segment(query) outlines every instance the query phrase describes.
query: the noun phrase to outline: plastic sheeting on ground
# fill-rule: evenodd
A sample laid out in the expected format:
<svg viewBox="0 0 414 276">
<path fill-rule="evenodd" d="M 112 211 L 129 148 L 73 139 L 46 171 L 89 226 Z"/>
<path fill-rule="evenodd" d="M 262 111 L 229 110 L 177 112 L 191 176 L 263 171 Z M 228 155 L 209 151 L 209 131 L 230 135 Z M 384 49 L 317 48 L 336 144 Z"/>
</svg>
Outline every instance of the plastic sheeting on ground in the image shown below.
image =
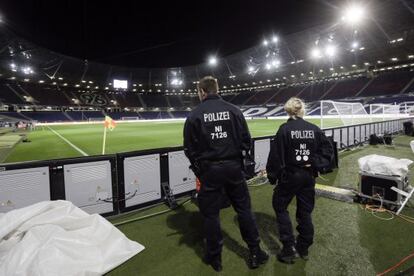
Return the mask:
<svg viewBox="0 0 414 276">
<path fill-rule="evenodd" d="M 377 174 L 390 176 L 394 176 L 405 177 L 410 169 L 407 167 L 413 163 L 413 161 L 408 159 L 398 159 L 390 157 L 373 154 L 359 158 L 358 162 L 360 171 L 364 171 L 373 174 Z"/>
<path fill-rule="evenodd" d="M 100 215 L 90 215 L 78 208 L 68 201 L 49 201 L 39 203 L 23 208 L 14 210 L 4 214 L 0 214 L 0 275 L 40 275 L 44 276 L 51 275 L 101 275 L 113 269 L 144 249 L 139 243 L 129 240 L 126 236 Z"/>
</svg>

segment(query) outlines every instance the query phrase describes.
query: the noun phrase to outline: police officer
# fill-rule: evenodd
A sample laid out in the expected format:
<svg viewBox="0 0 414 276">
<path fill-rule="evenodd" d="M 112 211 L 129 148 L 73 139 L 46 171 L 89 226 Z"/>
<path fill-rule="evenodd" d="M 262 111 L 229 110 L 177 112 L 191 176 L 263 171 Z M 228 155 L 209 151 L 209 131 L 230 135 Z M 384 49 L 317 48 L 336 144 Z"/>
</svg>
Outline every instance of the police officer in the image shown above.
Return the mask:
<svg viewBox="0 0 414 276">
<path fill-rule="evenodd" d="M 189 114 L 184 127 L 184 151 L 190 161 L 192 170 L 201 182 L 201 188 L 198 196 L 199 208 L 204 220 L 204 233 L 206 241 L 205 263 L 209 264 L 217 271 L 222 270 L 221 255 L 223 239 L 220 227 L 219 213 L 222 201 L 224 190 L 237 214 L 241 234 L 250 249 L 248 265 L 251 269 L 256 268 L 267 261 L 268 256 L 259 246 L 260 241 L 256 223 L 252 213 L 249 193 L 243 172 L 243 158 L 251 147 L 251 137 L 245 119 L 239 108 L 223 100 L 218 94 L 218 84 L 215 78 L 208 76 L 201 79 L 198 84 L 198 92 L 201 103 Z"/>
<path fill-rule="evenodd" d="M 315 125 L 304 120 L 305 106 L 303 101 L 294 97 L 287 101 L 284 108 L 290 117 L 287 122 L 281 125 L 275 137 L 271 142 L 270 151 L 267 164 L 267 176 L 271 184 L 279 183 L 274 190 L 273 199 L 273 205 L 276 215 L 279 237 L 283 245 L 281 252 L 277 256 L 278 260 L 285 263 L 294 263 L 294 259 L 299 256 L 307 261 L 308 257 L 308 248 L 313 244 L 314 228 L 312 222 L 311 214 L 314 208 L 315 198 L 315 178 L 319 172 L 330 166 L 331 161 L 333 157 L 333 149 L 331 144 L 327 139 L 324 133 Z M 295 195 L 297 203 L 296 218 L 298 224 L 297 228 L 298 234 L 296 241 L 293 234 L 292 225 L 287 208 Z"/>
</svg>

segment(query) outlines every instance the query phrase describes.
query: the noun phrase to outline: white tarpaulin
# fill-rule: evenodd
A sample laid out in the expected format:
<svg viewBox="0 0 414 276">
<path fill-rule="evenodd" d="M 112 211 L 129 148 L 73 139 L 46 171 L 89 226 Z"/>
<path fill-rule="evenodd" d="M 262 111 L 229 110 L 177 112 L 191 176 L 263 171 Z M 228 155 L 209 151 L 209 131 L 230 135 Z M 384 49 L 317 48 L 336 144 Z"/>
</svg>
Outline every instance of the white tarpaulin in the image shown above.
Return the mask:
<svg viewBox="0 0 414 276">
<path fill-rule="evenodd" d="M 24 208 L 13 210 L 7 213 L 0 214 L 0 275 L 40 275 L 44 276 L 51 275 L 101 275 L 116 267 L 144 249 L 139 243 L 129 240 L 126 236 L 100 215 L 90 215 L 78 208 L 68 201 L 48 201 L 38 203 Z"/>
<path fill-rule="evenodd" d="M 377 174 L 391 176 L 396 176 L 405 177 L 410 169 L 407 167 L 413 163 L 413 161 L 408 159 L 398 159 L 390 157 L 373 154 L 369 155 L 363 157 L 358 160 L 360 170 L 373 174 Z"/>
</svg>

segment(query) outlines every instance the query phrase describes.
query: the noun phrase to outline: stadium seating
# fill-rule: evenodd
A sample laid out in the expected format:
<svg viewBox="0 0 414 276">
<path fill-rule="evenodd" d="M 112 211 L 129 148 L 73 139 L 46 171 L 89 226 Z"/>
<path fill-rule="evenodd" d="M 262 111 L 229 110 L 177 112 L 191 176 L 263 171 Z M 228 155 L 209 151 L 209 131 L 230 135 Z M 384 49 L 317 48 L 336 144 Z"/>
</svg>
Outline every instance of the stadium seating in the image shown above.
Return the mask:
<svg viewBox="0 0 414 276">
<path fill-rule="evenodd" d="M 39 122 L 52 122 L 69 121 L 69 117 L 68 119 L 61 111 L 28 111 L 30 112 L 24 111 L 26 112 L 21 112 L 23 115 L 32 119 Z"/>
<path fill-rule="evenodd" d="M 332 88 L 335 84 L 334 80 L 329 82 L 321 82 L 314 84 L 309 85 L 301 94 L 300 97 L 306 101 L 313 101 L 321 99 L 321 97 L 326 93 L 330 91 L 328 90 Z"/>
<path fill-rule="evenodd" d="M 170 107 L 167 101 L 166 96 L 167 95 L 161 94 L 143 94 L 141 96 L 145 103 L 147 107 Z"/>
<path fill-rule="evenodd" d="M 19 104 L 26 104 L 26 102 L 23 97 L 22 97 L 14 86 L 16 85 L 13 83 L 1 83 L 0 88 L 0 101 L 4 103 Z"/>
<path fill-rule="evenodd" d="M 138 96 L 139 95 L 135 93 L 125 92 L 119 92 L 115 94 L 112 94 L 108 95 L 113 97 L 111 99 L 116 101 L 120 107 L 141 107 L 143 106 Z"/>
<path fill-rule="evenodd" d="M 232 98 L 233 99 L 237 96 L 234 94 L 228 94 L 220 96 L 225 100 L 229 102 L 232 102 Z"/>
<path fill-rule="evenodd" d="M 328 92 L 330 93 L 325 94 L 322 99 L 326 100 L 331 99 L 341 99 L 350 97 L 354 97 L 368 82 L 368 79 L 364 77 L 360 77 L 362 78 L 353 79 L 349 79 L 341 80 L 337 81 L 336 85 Z"/>
<path fill-rule="evenodd" d="M 34 103 L 37 104 L 51 106 L 67 106 L 71 104 L 70 99 L 68 99 L 66 95 L 59 89 L 55 87 L 51 86 L 47 86 L 35 84 L 28 84 L 24 83 L 18 85 L 20 89 L 24 91 L 28 94 L 34 99 Z"/>
<path fill-rule="evenodd" d="M 244 104 L 246 105 L 263 105 L 267 103 L 278 91 L 278 89 L 274 88 L 267 89 L 261 90 L 259 91 Z"/>
<path fill-rule="evenodd" d="M 301 97 L 301 92 L 305 90 L 303 89 L 306 89 L 306 86 L 293 86 L 289 87 L 281 88 L 275 96 L 275 97 L 270 100 L 274 103 L 282 103 L 286 102 L 289 98 L 294 97 L 294 96 Z"/>
<path fill-rule="evenodd" d="M 383 73 L 377 76 L 358 96 L 364 97 L 368 96 L 385 95 L 390 95 L 399 93 L 414 77 L 414 72 L 404 71 L 398 72 L 389 72 Z"/>
<path fill-rule="evenodd" d="M 241 105 L 245 105 L 245 104 L 249 99 L 250 98 L 254 96 L 256 92 L 254 91 L 243 91 L 235 96 L 231 101 L 233 104 L 243 106 Z"/>
<path fill-rule="evenodd" d="M 6 116 L 15 118 L 21 120 L 27 120 L 31 118 L 26 117 L 19 112 L 0 112 L 0 114 Z"/>
</svg>

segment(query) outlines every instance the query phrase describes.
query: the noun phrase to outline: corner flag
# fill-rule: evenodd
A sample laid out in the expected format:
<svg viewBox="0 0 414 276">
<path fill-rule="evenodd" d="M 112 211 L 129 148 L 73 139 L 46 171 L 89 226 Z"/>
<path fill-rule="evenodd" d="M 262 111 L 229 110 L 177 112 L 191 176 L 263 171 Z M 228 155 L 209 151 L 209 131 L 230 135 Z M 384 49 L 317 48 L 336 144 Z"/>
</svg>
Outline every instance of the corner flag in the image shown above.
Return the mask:
<svg viewBox="0 0 414 276">
<path fill-rule="evenodd" d="M 116 126 L 116 122 L 110 117 L 109 116 L 105 116 L 104 127 L 107 128 L 112 131 Z"/>
<path fill-rule="evenodd" d="M 110 117 L 109 116 L 105 116 L 104 127 L 103 143 L 102 148 L 102 154 L 105 154 L 106 138 L 106 130 L 108 129 L 112 131 L 116 126 L 116 122 Z"/>
</svg>

